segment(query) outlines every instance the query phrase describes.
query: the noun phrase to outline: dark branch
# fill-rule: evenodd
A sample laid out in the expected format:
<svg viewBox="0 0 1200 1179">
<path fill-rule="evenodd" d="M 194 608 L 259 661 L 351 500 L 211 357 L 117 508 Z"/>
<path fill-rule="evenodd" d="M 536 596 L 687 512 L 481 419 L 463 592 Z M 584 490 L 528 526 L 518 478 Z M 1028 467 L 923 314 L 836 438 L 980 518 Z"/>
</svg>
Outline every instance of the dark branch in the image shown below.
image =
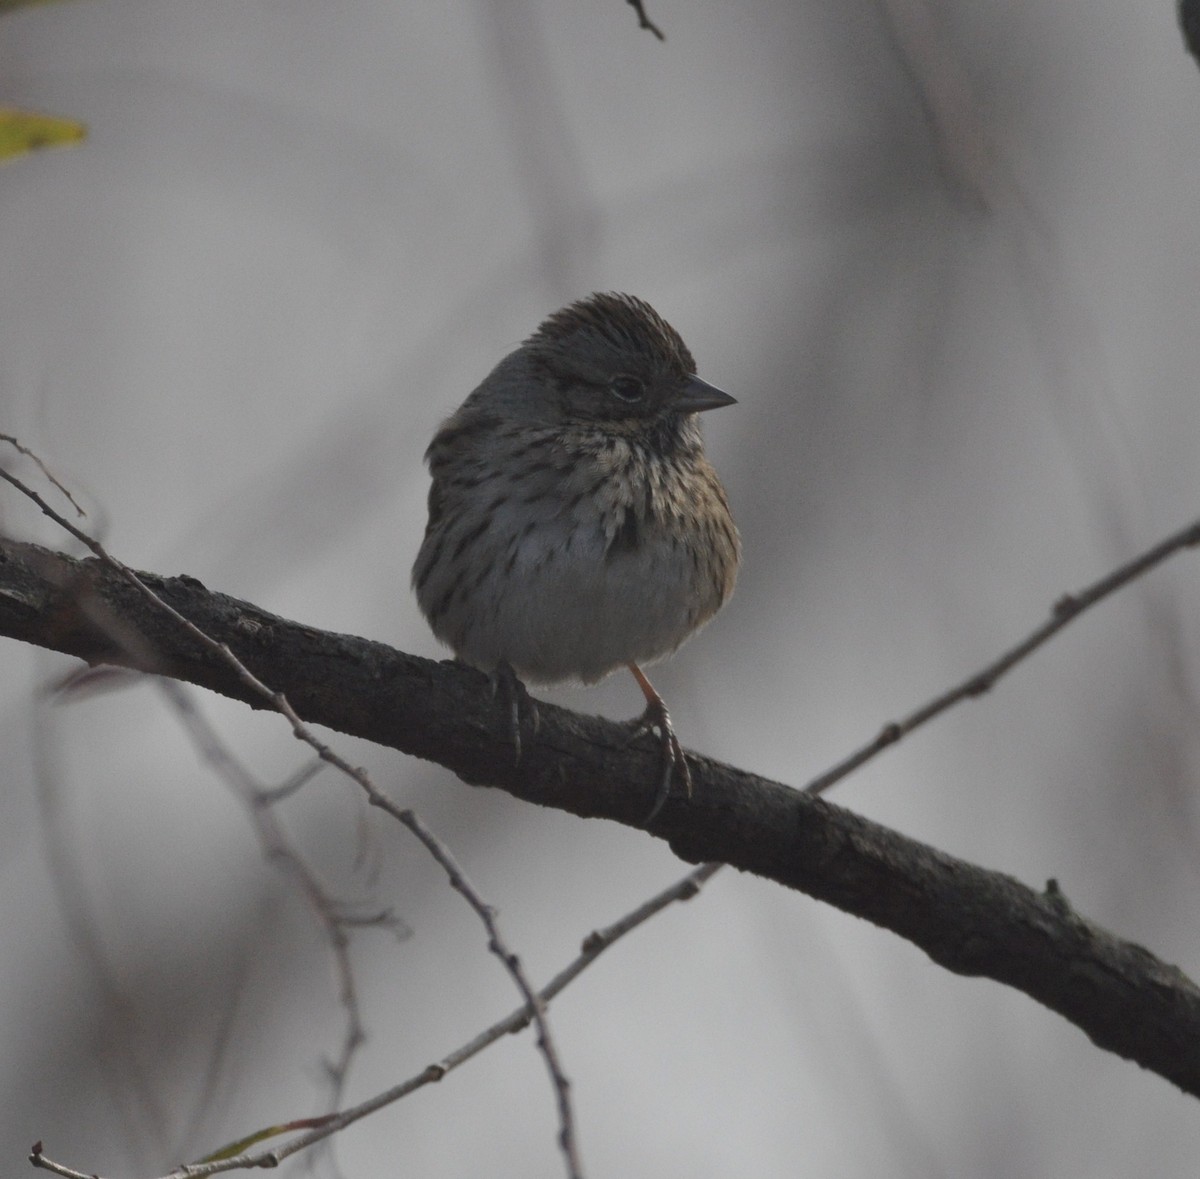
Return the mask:
<svg viewBox="0 0 1200 1179">
<path fill-rule="evenodd" d="M 1200 1097 L 1200 990 L 1177 969 L 1077 916 L 1056 887 L 1039 894 L 1009 876 L 969 864 L 811 796 L 697 755 L 689 755 L 694 781 L 693 799 L 671 798 L 653 830 L 686 861 L 722 861 L 806 893 L 904 936 L 952 972 L 989 977 L 1023 991 L 1083 1029 L 1097 1045 L 1131 1059 Z M 627 729 L 542 702 L 538 735 L 514 766 L 511 738 L 484 675 L 459 665 L 416 658 L 371 641 L 317 630 L 270 615 L 256 606 L 208 590 L 194 579 L 141 574 L 147 585 L 210 636 L 229 645 L 254 674 L 285 695 L 301 718 L 442 764 L 471 784 L 495 786 L 527 801 L 640 827 L 657 783 L 658 743 L 628 745 Z M 187 681 L 261 708 L 269 706 L 215 653 L 201 644 L 109 567 L 11 541 L 0 541 L 0 634 L 98 663 L 112 663 Z"/>
<path fill-rule="evenodd" d="M 656 24 L 651 21 L 645 11 L 642 0 L 626 0 L 634 8 L 638 17 L 639 27 L 649 31 L 658 39 L 665 42 L 666 38 L 664 33 Z"/>
<path fill-rule="evenodd" d="M 1195 58 L 1200 59 L 1200 0 L 1179 0 L 1177 7 L 1178 19 L 1185 44 Z"/>
</svg>

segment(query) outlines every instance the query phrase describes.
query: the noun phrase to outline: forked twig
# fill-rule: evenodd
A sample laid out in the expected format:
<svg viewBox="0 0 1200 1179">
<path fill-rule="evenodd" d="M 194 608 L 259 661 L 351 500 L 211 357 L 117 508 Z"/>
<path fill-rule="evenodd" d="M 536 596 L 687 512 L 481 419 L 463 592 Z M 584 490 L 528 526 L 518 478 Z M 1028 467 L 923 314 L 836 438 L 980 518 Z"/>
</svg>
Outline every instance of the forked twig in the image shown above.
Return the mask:
<svg viewBox="0 0 1200 1179">
<path fill-rule="evenodd" d="M 64 484 L 52 473 L 46 464 L 37 454 L 26 447 L 11 435 L 0 433 L 0 440 L 9 444 L 20 454 L 33 462 L 39 469 L 48 482 L 58 490 L 75 509 L 79 517 L 84 518 L 87 514 Z"/>
<path fill-rule="evenodd" d="M 223 660 L 250 690 L 261 697 L 290 722 L 294 736 L 311 747 L 318 756 L 352 779 L 364 790 L 370 802 L 398 820 L 421 842 L 447 873 L 452 886 L 464 897 L 483 922 L 488 935 L 488 947 L 506 969 L 526 1003 L 532 1006 L 538 1048 L 542 1052 L 556 1093 L 560 1122 L 559 1139 L 570 1179 L 582 1179 L 568 1081 L 562 1069 L 545 1012 L 515 953 L 506 945 L 500 933 L 494 909 L 485 902 L 459 868 L 448 848 L 411 810 L 399 808 L 377 788 L 364 768 L 352 766 L 308 729 L 282 692 L 274 691 L 255 676 L 227 645 L 211 637 L 148 587 L 136 573 L 106 551 L 103 545 L 52 508 L 43 497 L 9 472 L 0 467 L 0 476 L 37 505 L 48 517 L 86 546 L 99 559 L 116 572 L 155 608 L 164 612 L 200 643 Z"/>
<path fill-rule="evenodd" d="M 280 1162 L 423 1087 L 435 1083 L 497 1041 L 526 1027 L 534 1016 L 534 1007 L 526 1003 L 419 1073 L 328 1120 L 325 1124 L 296 1138 L 281 1147 L 207 1163 L 179 1167 L 164 1179 L 196 1179 L 237 1169 L 277 1166 Z M 541 989 L 535 998 L 544 1007 L 584 972 L 605 950 L 671 904 L 690 900 L 723 865 L 711 863 L 701 865 L 609 926 L 593 932 L 583 942 L 579 954 Z M 100 1179 L 96 1175 L 79 1172 L 47 1158 L 38 1142 L 29 1159 L 36 1166 L 68 1179 Z"/>
<path fill-rule="evenodd" d="M 350 953 L 349 930 L 367 927 L 396 928 L 399 923 L 390 912 L 354 913 L 330 896 L 314 871 L 288 839 L 275 812 L 275 803 L 307 782 L 324 764 L 318 759 L 311 759 L 282 786 L 269 790 L 256 781 L 219 736 L 183 684 L 161 677 L 158 684 L 175 711 L 201 757 L 238 797 L 248 811 L 265 860 L 291 876 L 323 932 L 334 961 L 339 1003 L 345 1015 L 345 1029 L 337 1058 L 326 1062 L 326 1071 L 331 1081 L 330 1109 L 340 1108 L 353 1059 L 365 1042 L 366 1035 Z"/>
</svg>

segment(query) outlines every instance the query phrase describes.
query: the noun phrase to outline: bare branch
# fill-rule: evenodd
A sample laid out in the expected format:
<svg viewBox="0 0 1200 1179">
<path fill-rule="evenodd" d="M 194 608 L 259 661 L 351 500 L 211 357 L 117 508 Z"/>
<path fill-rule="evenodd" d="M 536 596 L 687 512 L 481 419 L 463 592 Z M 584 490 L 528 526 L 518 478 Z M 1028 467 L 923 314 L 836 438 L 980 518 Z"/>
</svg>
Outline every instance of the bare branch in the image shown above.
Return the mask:
<svg viewBox="0 0 1200 1179">
<path fill-rule="evenodd" d="M 455 664 L 418 659 L 379 644 L 301 626 L 207 589 L 193 579 L 140 575 L 141 590 L 100 561 L 80 561 L 31 545 L 0 541 L 0 633 L 99 663 L 108 662 L 181 678 L 263 709 L 284 700 L 297 727 L 301 717 L 444 765 L 469 783 L 499 787 L 527 801 L 640 827 L 656 780 L 657 743 L 629 744 L 626 728 L 541 702 L 539 738 L 514 767 L 509 732 L 483 673 Z M 1200 1097 L 1200 990 L 1181 971 L 1075 915 L 1057 888 L 1041 894 L 1006 875 L 969 864 L 807 794 L 697 755 L 689 755 L 694 782 L 693 798 L 672 797 L 653 832 L 686 861 L 722 861 L 802 891 L 902 935 L 952 972 L 992 978 L 1023 991 L 1079 1026 L 1099 1046 L 1129 1058 Z M 1200 538 L 1200 521 L 1166 540 L 1074 598 L 1062 600 L 1052 620 L 968 683 L 984 691 L 992 680 L 1092 604 Z M 133 647 L 113 641 L 113 622 L 141 636 Z M 144 589 L 166 601 L 171 615 L 149 605 Z M 243 671 L 232 669 L 225 652 L 236 645 Z M 282 697 L 262 693 L 260 676 L 279 687 Z M 960 687 L 946 696 L 970 698 Z"/>
<path fill-rule="evenodd" d="M 318 1127 L 273 1150 L 244 1154 L 218 1161 L 180 1167 L 163 1179 L 196 1179 L 233 1170 L 277 1166 L 280 1162 L 425 1086 L 437 1082 L 495 1042 L 526 1027 L 535 1015 L 535 1006 L 527 1003 L 412 1077 L 371 1098 L 328 1119 Z M 609 947 L 670 905 L 692 899 L 722 865 L 713 863 L 701 865 L 612 924 L 587 936 L 578 955 L 536 994 L 536 1002 L 545 1007 Z M 71 1179 L 100 1179 L 94 1175 L 85 1176 L 46 1157 L 39 1142 L 30 1155 L 31 1163 Z"/>
<path fill-rule="evenodd" d="M 133 592 L 159 618 L 172 624 L 229 671 L 260 707 L 271 707 L 290 722 L 294 736 L 312 748 L 320 759 L 332 765 L 363 788 L 371 804 L 396 818 L 422 843 L 448 875 L 451 885 L 466 899 L 486 927 L 489 950 L 499 959 L 524 999 L 532 1006 L 538 1047 L 544 1057 L 556 1094 L 560 1118 L 560 1145 L 566 1161 L 569 1179 L 582 1179 L 568 1082 L 562 1069 L 546 1015 L 517 957 L 501 937 L 494 909 L 486 903 L 465 877 L 449 850 L 412 810 L 398 808 L 374 783 L 364 768 L 353 766 L 315 736 L 289 702 L 285 692 L 271 689 L 240 660 L 226 642 L 220 641 L 164 600 L 141 576 L 110 555 L 98 541 L 59 514 L 41 496 L 9 472 L 0 467 L 0 477 L 35 503 L 47 516 L 94 552 L 101 568 Z M 129 628 L 137 640 L 118 644 L 125 660 L 142 661 L 155 649 L 152 641 L 147 647 L 137 623 Z M 108 642 L 127 632 L 125 625 L 102 627 Z M 117 664 L 130 667 L 130 663 L 117 659 Z"/>
<path fill-rule="evenodd" d="M 355 913 L 329 895 L 314 871 L 290 842 L 275 811 L 275 803 L 312 777 L 324 763 L 314 758 L 283 786 L 270 791 L 258 783 L 224 743 L 198 707 L 189 690 L 174 680 L 159 678 L 161 689 L 176 711 L 200 755 L 239 798 L 248 811 L 265 859 L 288 875 L 305 899 L 331 950 L 338 986 L 338 1000 L 345 1017 L 345 1029 L 337 1058 L 326 1065 L 332 1088 L 329 1108 L 340 1108 L 351 1064 L 366 1038 L 351 957 L 348 929 L 370 926 L 396 928 L 397 921 L 390 913 Z"/>
</svg>

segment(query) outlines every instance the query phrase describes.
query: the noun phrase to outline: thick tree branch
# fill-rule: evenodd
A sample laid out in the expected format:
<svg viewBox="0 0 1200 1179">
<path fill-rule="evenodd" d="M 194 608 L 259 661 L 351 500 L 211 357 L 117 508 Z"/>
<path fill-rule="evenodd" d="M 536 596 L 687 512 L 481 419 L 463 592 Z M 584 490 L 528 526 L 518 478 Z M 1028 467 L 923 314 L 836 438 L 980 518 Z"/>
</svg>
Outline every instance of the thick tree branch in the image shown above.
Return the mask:
<svg viewBox="0 0 1200 1179">
<path fill-rule="evenodd" d="M 697 755 L 689 755 L 695 785 L 693 798 L 672 797 L 653 830 L 688 862 L 721 861 L 792 887 L 902 935 L 954 973 L 989 977 L 1021 990 L 1082 1028 L 1098 1046 L 1129 1058 L 1200 1097 L 1200 990 L 1177 969 L 1075 915 L 1055 886 L 1040 894 L 1008 876 L 969 864 L 809 795 Z M 542 703 L 537 740 L 527 740 L 520 765 L 514 765 L 511 738 L 485 675 L 459 665 L 416 658 L 375 642 L 308 628 L 206 588 L 193 578 L 140 574 L 149 587 L 209 635 L 228 644 L 255 675 L 285 695 L 301 718 L 445 765 L 468 783 L 498 787 L 524 800 L 639 827 L 654 792 L 659 746 L 653 740 L 630 746 L 624 727 Z M 258 707 L 267 706 L 226 664 L 98 559 L 81 561 L 36 546 L 0 540 L 0 634 L 98 663 L 112 663 L 187 681 Z"/>
</svg>

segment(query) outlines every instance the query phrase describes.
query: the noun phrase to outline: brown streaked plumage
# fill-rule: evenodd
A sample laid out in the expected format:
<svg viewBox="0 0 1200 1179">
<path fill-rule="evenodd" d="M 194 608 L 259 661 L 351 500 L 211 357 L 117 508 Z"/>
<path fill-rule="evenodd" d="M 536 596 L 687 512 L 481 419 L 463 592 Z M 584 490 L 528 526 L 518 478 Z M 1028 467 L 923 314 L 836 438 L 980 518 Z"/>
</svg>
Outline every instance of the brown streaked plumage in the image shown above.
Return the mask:
<svg viewBox="0 0 1200 1179">
<path fill-rule="evenodd" d="M 597 294 L 552 314 L 517 350 L 505 358 L 440 428 L 425 454 L 432 475 L 427 531 L 412 574 L 418 602 L 436 635 L 462 660 L 500 677 L 512 672 L 529 682 L 596 681 L 622 665 L 630 667 L 648 702 L 639 727 L 660 729 L 664 752 L 664 771 L 651 820 L 666 799 L 674 765 L 690 791 L 690 774 L 664 704 L 638 666 L 669 655 L 718 611 L 734 589 L 741 546 L 722 485 L 704 454 L 697 413 L 735 400 L 696 377 L 694 359 L 676 331 L 642 300 L 624 294 Z"/>
</svg>

